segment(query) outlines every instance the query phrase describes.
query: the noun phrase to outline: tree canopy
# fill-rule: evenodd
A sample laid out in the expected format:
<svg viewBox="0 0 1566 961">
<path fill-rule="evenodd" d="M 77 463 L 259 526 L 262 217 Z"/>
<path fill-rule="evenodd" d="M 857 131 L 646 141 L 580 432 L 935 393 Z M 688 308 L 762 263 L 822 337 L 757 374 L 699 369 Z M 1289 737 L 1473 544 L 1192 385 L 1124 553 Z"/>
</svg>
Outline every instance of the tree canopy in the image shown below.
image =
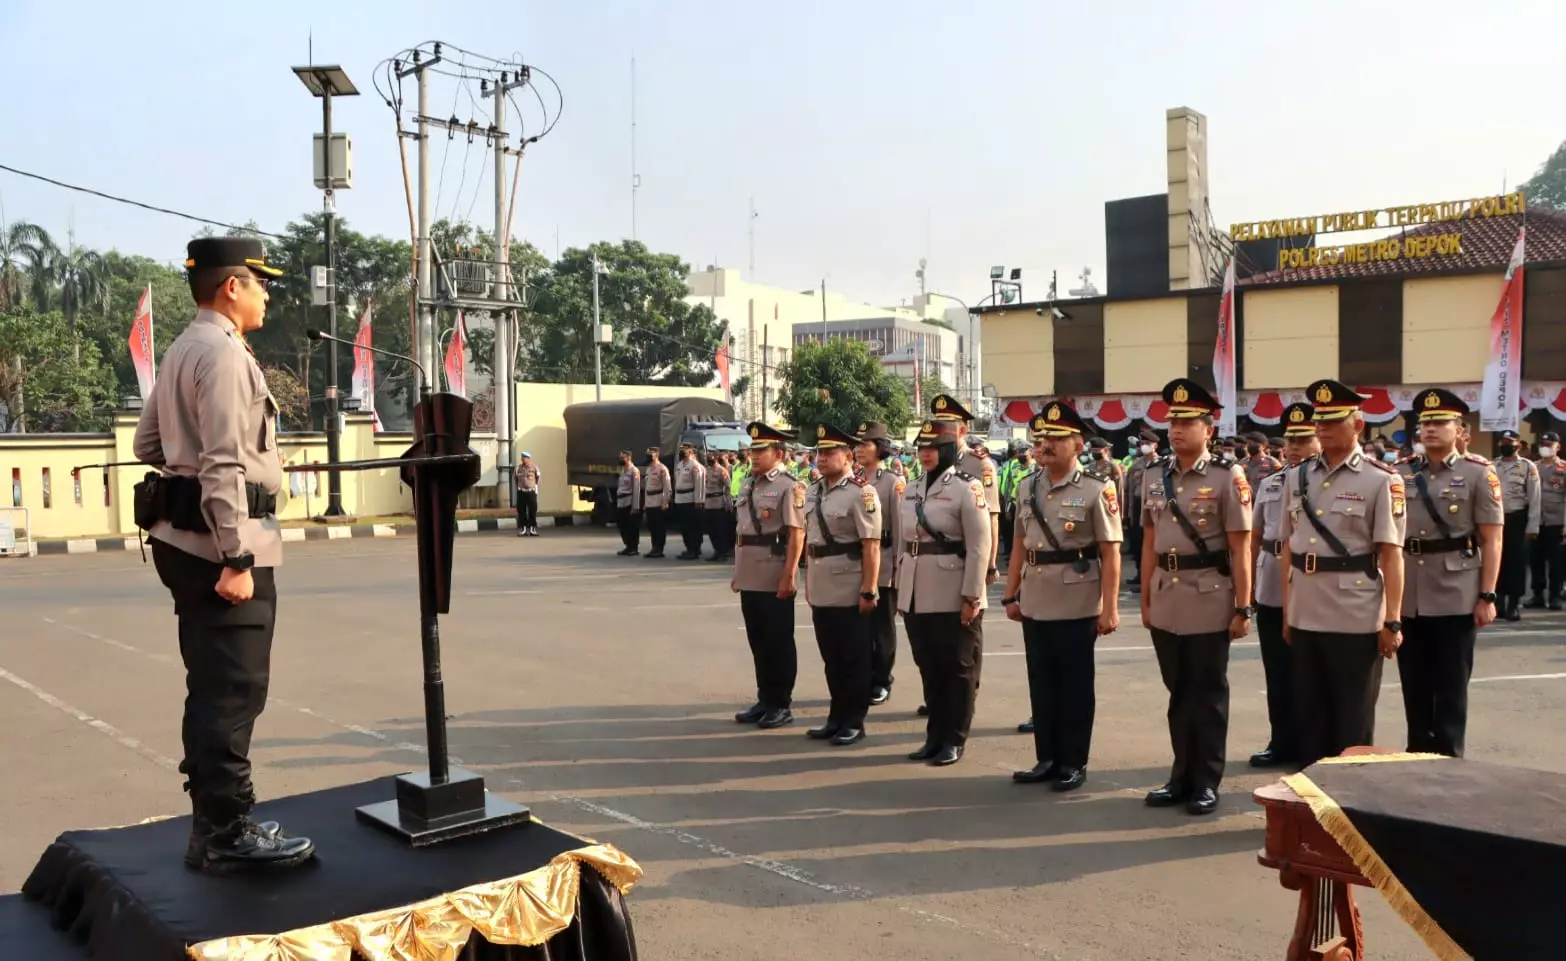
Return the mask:
<svg viewBox="0 0 1566 961">
<path fill-rule="evenodd" d="M 805 440 L 814 436 L 817 425 L 826 424 L 848 431 L 856 431 L 860 423 L 872 421 L 884 423 L 893 435 L 903 432 L 912 415 L 910 383 L 886 370 L 862 342 L 836 338 L 825 343 L 809 342 L 796 346 L 790 359 L 778 368 L 782 384 L 774 406 Z"/>
<path fill-rule="evenodd" d="M 1566 210 L 1566 142 L 1563 142 L 1541 166 L 1534 176 L 1519 186 L 1530 206 L 1544 206 L 1559 210 Z"/>
</svg>

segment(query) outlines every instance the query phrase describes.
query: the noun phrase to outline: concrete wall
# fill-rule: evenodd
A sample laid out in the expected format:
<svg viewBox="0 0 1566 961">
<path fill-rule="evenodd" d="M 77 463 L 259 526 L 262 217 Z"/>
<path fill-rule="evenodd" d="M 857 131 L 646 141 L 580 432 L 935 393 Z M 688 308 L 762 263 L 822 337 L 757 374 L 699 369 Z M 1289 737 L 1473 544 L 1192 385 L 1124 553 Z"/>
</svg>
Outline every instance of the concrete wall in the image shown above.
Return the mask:
<svg viewBox="0 0 1566 961">
<path fill-rule="evenodd" d="M 1155 393 L 1174 377 L 1187 376 L 1186 365 L 1186 297 L 1174 297 L 1144 300 L 1106 303 L 1104 309 L 1104 340 L 1105 346 L 1104 393 Z"/>
<path fill-rule="evenodd" d="M 1033 307 L 1017 310 L 988 313 L 984 314 L 983 363 L 987 383 L 993 385 L 1001 397 L 1044 396 L 1054 392 L 1054 335 L 1051 317 L 1040 317 Z"/>
<path fill-rule="evenodd" d="M 1247 290 L 1243 294 L 1244 389 L 1303 387 L 1316 378 L 1337 378 L 1339 359 L 1338 292 L 1336 286 L 1315 286 L 1280 290 Z"/>
<path fill-rule="evenodd" d="M 1489 323 L 1499 300 L 1502 274 L 1481 274 L 1405 282 L 1403 289 L 1403 375 L 1405 383 L 1481 382 L 1489 351 Z"/>
</svg>

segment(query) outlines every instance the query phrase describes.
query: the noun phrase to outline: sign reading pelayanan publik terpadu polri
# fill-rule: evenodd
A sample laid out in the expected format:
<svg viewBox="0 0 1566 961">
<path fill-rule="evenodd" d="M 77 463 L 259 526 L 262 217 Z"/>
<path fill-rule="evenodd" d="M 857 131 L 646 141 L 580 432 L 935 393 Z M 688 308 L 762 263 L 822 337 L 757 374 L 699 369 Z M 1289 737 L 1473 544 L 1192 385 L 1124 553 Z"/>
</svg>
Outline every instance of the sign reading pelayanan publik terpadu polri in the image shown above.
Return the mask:
<svg viewBox="0 0 1566 961">
<path fill-rule="evenodd" d="M 1234 242 L 1301 237 L 1330 233 L 1388 229 L 1520 214 L 1526 209 L 1522 192 L 1472 199 L 1371 209 L 1307 217 L 1296 217 L 1231 225 L 1230 237 Z M 1453 232 L 1412 237 L 1389 237 L 1361 243 L 1278 250 L 1277 270 L 1349 263 L 1364 263 L 1411 258 L 1458 255 L 1462 253 L 1461 232 Z"/>
</svg>

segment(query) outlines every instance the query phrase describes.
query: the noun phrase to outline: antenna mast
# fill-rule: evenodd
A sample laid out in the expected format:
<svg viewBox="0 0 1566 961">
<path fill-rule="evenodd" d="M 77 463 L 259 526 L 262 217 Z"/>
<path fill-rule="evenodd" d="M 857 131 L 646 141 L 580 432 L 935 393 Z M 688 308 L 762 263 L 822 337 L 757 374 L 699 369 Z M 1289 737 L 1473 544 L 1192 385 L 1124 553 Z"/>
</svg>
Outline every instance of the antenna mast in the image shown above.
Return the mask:
<svg viewBox="0 0 1566 961">
<path fill-rule="evenodd" d="M 631 60 L 631 236 L 633 240 L 637 239 L 637 194 L 641 183 L 637 169 L 636 140 L 636 62 L 634 56 Z"/>
</svg>

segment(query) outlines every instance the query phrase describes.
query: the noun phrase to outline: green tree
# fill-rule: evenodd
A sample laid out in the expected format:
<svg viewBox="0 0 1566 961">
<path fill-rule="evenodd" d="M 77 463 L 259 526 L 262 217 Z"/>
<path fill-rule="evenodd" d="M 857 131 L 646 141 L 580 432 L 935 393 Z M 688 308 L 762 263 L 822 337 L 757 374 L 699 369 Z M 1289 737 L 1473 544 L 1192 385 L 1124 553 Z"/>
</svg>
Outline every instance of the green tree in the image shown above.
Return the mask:
<svg viewBox="0 0 1566 961">
<path fill-rule="evenodd" d="M 28 272 L 32 257 L 32 252 L 41 246 L 45 249 L 53 248 L 52 241 L 43 229 L 30 223 L 19 221 L 7 225 L 0 222 L 0 311 L 21 307 L 29 287 Z"/>
<path fill-rule="evenodd" d="M 100 356 L 111 365 L 122 393 L 135 392 L 137 383 L 133 365 L 129 355 L 128 336 L 141 297 L 150 285 L 155 359 L 161 359 L 169 346 L 193 316 L 194 306 L 184 271 L 146 257 L 110 251 L 103 255 L 107 275 L 108 307 L 102 314 L 85 314 L 80 322 L 83 339 L 97 344 Z"/>
<path fill-rule="evenodd" d="M 907 380 L 887 372 L 862 342 L 840 339 L 823 344 L 812 342 L 796 346 L 790 359 L 778 368 L 781 386 L 774 406 L 805 439 L 814 436 L 817 425 L 828 424 L 846 430 L 855 430 L 860 422 L 874 421 L 884 423 L 893 435 L 902 433 L 910 419 L 910 392 Z"/>
<path fill-rule="evenodd" d="M 1566 142 L 1563 142 L 1540 167 L 1533 177 L 1519 186 L 1529 206 L 1542 206 L 1566 211 Z"/>
<path fill-rule="evenodd" d="M 117 386 L 112 370 L 103 362 L 94 343 L 78 344 L 63 314 L 56 312 L 40 314 L 25 309 L 0 313 L 0 396 L 6 407 L 0 418 L 0 432 L 27 430 L 37 432 L 77 432 L 105 430 L 110 412 L 116 405 Z M 79 359 L 72 350 L 79 345 Z"/>
</svg>

